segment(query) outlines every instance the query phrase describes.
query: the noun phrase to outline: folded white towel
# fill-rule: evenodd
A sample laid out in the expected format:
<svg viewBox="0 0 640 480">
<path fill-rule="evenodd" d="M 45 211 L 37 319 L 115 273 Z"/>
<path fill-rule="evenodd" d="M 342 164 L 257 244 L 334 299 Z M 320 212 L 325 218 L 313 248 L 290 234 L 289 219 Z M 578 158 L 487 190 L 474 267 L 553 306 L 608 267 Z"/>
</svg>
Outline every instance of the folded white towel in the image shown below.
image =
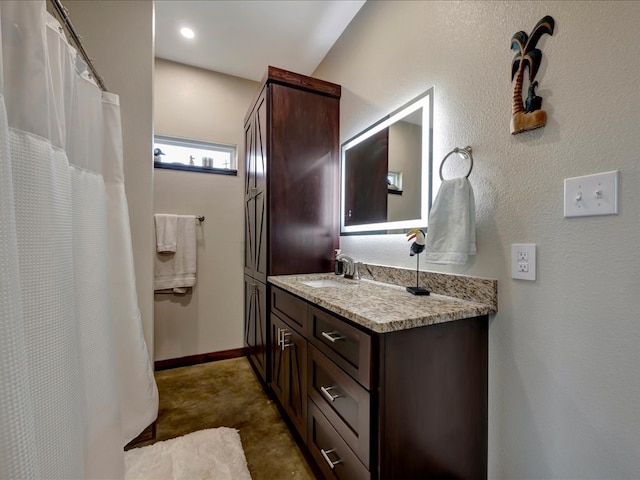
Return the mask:
<svg viewBox="0 0 640 480">
<path fill-rule="evenodd" d="M 177 240 L 175 253 L 156 253 L 154 263 L 154 290 L 173 289 L 175 293 L 184 293 L 184 288 L 195 286 L 196 280 L 196 221 L 195 216 L 178 216 L 177 221 Z"/>
<path fill-rule="evenodd" d="M 433 204 L 429 218 L 424 258 L 427 263 L 442 264 L 466 264 L 468 256 L 476 254 L 475 204 L 474 195 L 471 185 L 467 179 L 463 177 L 443 181 Z"/>
<path fill-rule="evenodd" d="M 170 214 L 155 214 L 154 217 L 156 236 L 156 252 L 176 252 L 177 244 L 177 224 L 178 216 Z"/>
</svg>

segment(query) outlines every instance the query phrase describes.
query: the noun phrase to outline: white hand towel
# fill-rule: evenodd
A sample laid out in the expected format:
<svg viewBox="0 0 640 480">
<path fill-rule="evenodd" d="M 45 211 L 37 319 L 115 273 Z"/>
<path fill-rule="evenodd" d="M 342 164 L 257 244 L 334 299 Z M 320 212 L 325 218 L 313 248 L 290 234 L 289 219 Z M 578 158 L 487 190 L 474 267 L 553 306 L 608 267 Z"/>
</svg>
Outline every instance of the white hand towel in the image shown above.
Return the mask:
<svg viewBox="0 0 640 480">
<path fill-rule="evenodd" d="M 196 280 L 196 221 L 195 216 L 178 216 L 177 221 L 177 238 L 176 251 L 174 254 L 160 253 L 156 253 L 154 264 L 154 290 L 174 289 L 174 293 L 184 293 L 184 288 L 195 286 Z"/>
<path fill-rule="evenodd" d="M 178 216 L 169 214 L 155 214 L 154 217 L 156 236 L 156 252 L 176 252 L 177 244 L 177 224 Z"/>
<path fill-rule="evenodd" d="M 471 185 L 467 179 L 463 177 L 443 181 L 432 207 L 429 218 L 424 258 L 427 263 L 442 264 L 466 264 L 468 256 L 476 254 L 475 206 L 474 195 Z"/>
</svg>

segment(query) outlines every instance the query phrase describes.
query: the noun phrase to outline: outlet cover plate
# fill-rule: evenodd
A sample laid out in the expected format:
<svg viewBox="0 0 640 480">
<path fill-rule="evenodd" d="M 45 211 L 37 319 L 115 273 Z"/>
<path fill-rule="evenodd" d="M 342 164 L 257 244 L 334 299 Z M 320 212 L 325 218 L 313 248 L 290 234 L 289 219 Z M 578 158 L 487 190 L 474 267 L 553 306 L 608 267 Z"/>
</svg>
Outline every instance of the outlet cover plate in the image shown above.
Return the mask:
<svg viewBox="0 0 640 480">
<path fill-rule="evenodd" d="M 536 244 L 512 244 L 511 262 L 512 278 L 516 279 L 534 281 L 536 280 Z"/>
<path fill-rule="evenodd" d="M 610 215 L 618 213 L 618 170 L 602 173 L 578 177 L 568 178 L 564 180 L 564 217 L 590 216 L 601 215 Z"/>
</svg>

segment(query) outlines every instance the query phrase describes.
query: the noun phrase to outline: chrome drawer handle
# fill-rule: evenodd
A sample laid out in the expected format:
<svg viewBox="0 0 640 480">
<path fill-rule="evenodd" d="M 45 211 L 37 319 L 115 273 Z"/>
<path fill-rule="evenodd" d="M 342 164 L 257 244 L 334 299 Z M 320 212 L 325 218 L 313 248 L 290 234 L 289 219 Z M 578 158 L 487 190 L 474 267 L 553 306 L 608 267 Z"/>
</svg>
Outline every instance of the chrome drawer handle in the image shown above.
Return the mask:
<svg viewBox="0 0 640 480">
<path fill-rule="evenodd" d="M 345 339 L 346 337 L 339 334 L 340 333 L 336 331 L 328 332 L 323 331 L 322 330 L 321 335 L 326 338 L 333 343 L 334 343 L 339 340 Z"/>
<path fill-rule="evenodd" d="M 338 460 L 336 461 L 332 461 L 329 457 L 328 455 L 335 452 L 335 449 L 326 450 L 322 449 L 320 451 L 323 457 L 331 469 L 334 469 L 335 465 L 342 463 L 342 459 L 338 458 Z"/>
<path fill-rule="evenodd" d="M 287 341 L 287 337 L 291 336 L 291 333 L 289 332 L 285 329 L 282 330 L 282 335 L 281 350 L 285 351 L 285 348 L 290 347 L 294 344 L 291 343 L 286 343 Z"/>
<path fill-rule="evenodd" d="M 333 395 L 329 392 L 336 387 L 333 386 L 327 387 L 321 386 L 320 389 L 321 391 L 329 401 L 333 402 L 338 398 L 342 397 L 344 395 L 339 394 Z"/>
<path fill-rule="evenodd" d="M 283 330 L 278 327 L 277 328 L 277 334 L 278 340 L 277 342 L 279 347 L 282 349 L 282 341 L 283 343 L 282 336 Z"/>
</svg>

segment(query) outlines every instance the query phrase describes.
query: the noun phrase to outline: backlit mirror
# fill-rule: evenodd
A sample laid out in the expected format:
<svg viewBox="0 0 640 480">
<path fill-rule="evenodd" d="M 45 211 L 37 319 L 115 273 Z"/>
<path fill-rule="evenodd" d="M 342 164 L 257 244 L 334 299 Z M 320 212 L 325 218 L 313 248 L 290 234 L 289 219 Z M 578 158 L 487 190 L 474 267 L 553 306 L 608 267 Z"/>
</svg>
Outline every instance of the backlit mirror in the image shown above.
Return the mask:
<svg viewBox="0 0 640 480">
<path fill-rule="evenodd" d="M 380 120 L 342 145 L 341 155 L 341 235 L 394 233 L 411 228 L 425 228 L 431 200 L 433 87 L 399 109 Z"/>
</svg>

